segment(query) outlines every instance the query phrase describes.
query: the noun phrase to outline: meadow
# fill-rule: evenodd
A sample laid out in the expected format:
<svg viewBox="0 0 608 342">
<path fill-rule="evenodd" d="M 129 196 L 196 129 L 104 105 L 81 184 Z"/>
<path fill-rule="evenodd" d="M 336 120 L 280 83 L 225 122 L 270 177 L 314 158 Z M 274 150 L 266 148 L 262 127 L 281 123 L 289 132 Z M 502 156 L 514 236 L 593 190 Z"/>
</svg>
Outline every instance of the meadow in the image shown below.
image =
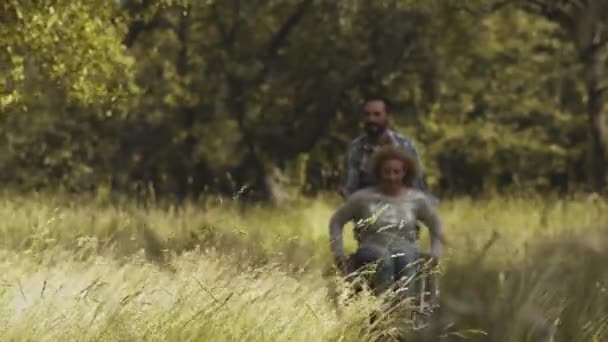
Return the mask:
<svg viewBox="0 0 608 342">
<path fill-rule="evenodd" d="M 63 196 L 3 194 L 0 198 L 0 331 L 3 341 L 370 341 L 382 333 L 389 341 L 394 322 L 370 329 L 367 316 L 378 304 L 374 298 L 362 295 L 347 305 L 335 300 L 339 283 L 331 270 L 327 232 L 328 219 L 340 201 L 332 196 L 298 200 L 280 207 L 245 206 L 236 199 L 213 198 L 177 207 L 166 203 L 135 204 L 129 201 L 104 201 Z M 491 196 L 481 199 L 461 198 L 446 200 L 439 206 L 449 244 L 441 261 L 441 310 L 434 334 L 454 340 L 489 341 L 544 341 L 550 336 L 556 341 L 608 341 L 608 247 L 608 201 L 598 196 Z M 349 252 L 356 248 L 350 229 L 345 230 Z M 423 234 L 421 248 L 428 249 L 428 236 Z"/>
</svg>

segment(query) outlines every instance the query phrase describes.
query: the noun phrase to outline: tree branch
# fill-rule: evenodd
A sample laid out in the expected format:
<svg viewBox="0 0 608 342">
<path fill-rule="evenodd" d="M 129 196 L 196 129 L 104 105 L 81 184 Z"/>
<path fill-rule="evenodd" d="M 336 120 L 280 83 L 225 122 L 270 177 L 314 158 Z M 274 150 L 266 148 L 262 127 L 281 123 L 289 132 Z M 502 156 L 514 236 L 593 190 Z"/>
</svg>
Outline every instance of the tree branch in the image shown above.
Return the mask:
<svg viewBox="0 0 608 342">
<path fill-rule="evenodd" d="M 309 7 L 313 4 L 313 0 L 302 0 L 296 7 L 292 13 L 278 31 L 273 36 L 268 45 L 265 62 L 264 62 L 263 67 L 253 80 L 253 83 L 260 83 L 265 79 L 272 65 L 275 61 L 278 55 L 280 50 L 285 44 L 290 33 L 304 17 Z"/>
<path fill-rule="evenodd" d="M 465 12 L 476 17 L 484 17 L 493 14 L 506 7 L 514 4 L 514 0 L 503 0 L 501 1 L 497 1 L 488 5 L 481 9 L 477 8 L 477 9 L 463 4 L 455 5 L 450 6 L 453 10 Z"/>
<path fill-rule="evenodd" d="M 157 10 L 151 20 L 146 22 L 144 19 L 134 19 L 128 29 L 128 31 L 123 40 L 123 45 L 129 48 L 136 42 L 140 35 L 146 31 L 157 28 L 172 28 L 172 24 L 163 16 L 163 12 Z M 128 9 L 129 16 L 133 18 L 153 5 L 153 0 L 144 0 L 141 5 Z"/>
<path fill-rule="evenodd" d="M 217 6 L 218 2 L 214 2 L 211 6 L 212 16 L 214 19 L 215 26 L 216 26 L 224 43 L 224 44 L 227 48 L 230 44 L 229 43 L 229 37 L 228 32 L 226 28 L 222 22 L 220 13 L 219 12 Z"/>
<path fill-rule="evenodd" d="M 217 7 L 218 2 L 214 2 L 211 7 L 212 19 L 220 34 L 221 38 L 222 44 L 227 52 L 231 52 L 233 50 L 234 44 L 236 40 L 236 35 L 238 31 L 240 24 L 239 16 L 241 0 L 233 0 L 232 17 L 231 24 L 228 28 L 221 20 L 222 16 Z"/>
<path fill-rule="evenodd" d="M 572 35 L 575 31 L 575 20 L 565 11 L 557 6 L 555 0 L 523 0 L 521 7 L 528 12 L 542 16 L 548 20 L 558 24 L 564 29 Z"/>
<path fill-rule="evenodd" d="M 603 47 L 607 45 L 608 45 L 608 28 L 603 30 L 598 34 L 598 37 L 595 43 L 598 47 Z"/>
<path fill-rule="evenodd" d="M 239 17 L 240 7 L 241 3 L 240 0 L 233 0 L 233 17 L 232 24 L 228 33 L 228 37 L 229 41 L 234 41 L 236 37 L 236 33 L 238 32 L 240 22 Z"/>
<path fill-rule="evenodd" d="M 602 28 L 596 26 L 596 31 L 592 38 L 590 42 L 579 49 L 579 55 L 581 59 L 585 62 L 591 61 L 599 56 L 602 56 L 603 51 L 601 50 L 608 48 L 608 31 L 602 31 Z"/>
<path fill-rule="evenodd" d="M 187 74 L 188 70 L 188 47 L 189 33 L 191 13 L 190 5 L 187 5 L 183 16 L 180 16 L 178 26 L 176 32 L 178 39 L 180 43 L 180 47 L 178 52 L 176 64 L 178 74 L 183 77 Z"/>
<path fill-rule="evenodd" d="M 288 35 L 295 26 L 300 22 L 304 15 L 307 9 L 313 2 L 312 0 L 303 0 L 295 9 L 290 16 L 283 25 L 276 33 L 273 37 L 269 45 L 268 50 L 268 55 L 272 56 L 276 55 L 281 47 L 285 42 Z"/>
</svg>

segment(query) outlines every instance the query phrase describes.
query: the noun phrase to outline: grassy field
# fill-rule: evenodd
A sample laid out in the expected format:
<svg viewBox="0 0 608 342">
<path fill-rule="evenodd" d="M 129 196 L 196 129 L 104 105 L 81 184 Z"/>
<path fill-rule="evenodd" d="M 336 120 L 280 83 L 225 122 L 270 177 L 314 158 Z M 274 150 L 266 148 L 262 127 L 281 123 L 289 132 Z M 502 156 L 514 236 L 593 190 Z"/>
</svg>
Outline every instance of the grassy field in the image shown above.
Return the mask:
<svg viewBox="0 0 608 342">
<path fill-rule="evenodd" d="M 372 331 L 366 322 L 370 311 L 379 304 L 365 295 L 347 306 L 334 304 L 335 277 L 331 276 L 326 222 L 338 202 L 334 199 L 303 200 L 280 208 L 242 208 L 236 201 L 215 199 L 178 208 L 165 205 L 153 205 L 142 208 L 129 203 L 114 206 L 94 201 L 36 196 L 0 197 L 0 333 L 3 341 L 134 341 L 138 340 L 165 341 L 351 341 L 370 340 L 378 331 L 390 334 L 391 323 Z M 597 197 L 547 198 L 524 196 L 481 200 L 457 199 L 444 202 L 440 208 L 449 242 L 441 267 L 442 310 L 437 322 L 440 332 L 457 340 L 465 338 L 476 341 L 541 341 L 544 335 L 553 335 L 556 341 L 608 341 L 608 272 L 608 201 Z M 348 251 L 355 249 L 350 229 L 346 231 Z M 420 244 L 427 250 L 428 236 Z"/>
</svg>

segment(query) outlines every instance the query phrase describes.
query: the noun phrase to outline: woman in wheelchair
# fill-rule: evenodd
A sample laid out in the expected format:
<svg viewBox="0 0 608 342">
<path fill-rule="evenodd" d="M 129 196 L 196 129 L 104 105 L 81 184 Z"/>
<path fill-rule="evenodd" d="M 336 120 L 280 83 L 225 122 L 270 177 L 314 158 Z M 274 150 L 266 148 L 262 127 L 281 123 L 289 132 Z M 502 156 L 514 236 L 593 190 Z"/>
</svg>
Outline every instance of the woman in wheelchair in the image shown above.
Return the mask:
<svg viewBox="0 0 608 342">
<path fill-rule="evenodd" d="M 370 164 L 372 173 L 377 179 L 375 186 L 362 189 L 352 194 L 337 210 L 330 219 L 329 228 L 332 254 L 337 267 L 346 275 L 351 275 L 356 271 L 373 266 L 373 270 L 368 285 L 377 296 L 397 284 L 411 278 L 416 273 L 420 256 L 417 245 L 418 238 L 417 221 L 423 222 L 429 229 L 431 240 L 431 255 L 432 264 L 436 264 L 444 243 L 441 220 L 425 194 L 413 188 L 412 184 L 416 177 L 416 163 L 402 151 L 391 146 L 387 146 L 380 149 L 373 157 Z M 343 226 L 350 221 L 355 221 L 355 237 L 358 242 L 358 250 L 348 258 L 344 255 L 342 238 Z M 416 295 L 414 286 L 399 289 L 408 298 Z"/>
</svg>

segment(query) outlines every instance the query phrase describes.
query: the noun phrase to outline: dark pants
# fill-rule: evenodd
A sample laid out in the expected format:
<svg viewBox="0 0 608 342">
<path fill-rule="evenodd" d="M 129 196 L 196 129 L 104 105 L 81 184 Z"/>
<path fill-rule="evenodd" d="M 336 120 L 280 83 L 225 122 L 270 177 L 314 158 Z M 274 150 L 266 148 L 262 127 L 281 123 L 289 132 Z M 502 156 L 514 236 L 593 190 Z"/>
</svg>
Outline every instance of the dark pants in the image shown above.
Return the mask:
<svg viewBox="0 0 608 342">
<path fill-rule="evenodd" d="M 350 256 L 350 266 L 351 276 L 361 275 L 366 281 L 375 294 L 381 294 L 392 286 L 398 281 L 405 281 L 415 275 L 416 269 L 416 261 L 418 257 L 417 248 L 415 244 L 405 241 L 395 243 L 385 244 L 374 241 L 362 241 L 359 246 L 356 252 Z M 414 295 L 414 281 L 410 280 L 407 285 L 408 290 L 403 293 L 406 296 Z"/>
</svg>

